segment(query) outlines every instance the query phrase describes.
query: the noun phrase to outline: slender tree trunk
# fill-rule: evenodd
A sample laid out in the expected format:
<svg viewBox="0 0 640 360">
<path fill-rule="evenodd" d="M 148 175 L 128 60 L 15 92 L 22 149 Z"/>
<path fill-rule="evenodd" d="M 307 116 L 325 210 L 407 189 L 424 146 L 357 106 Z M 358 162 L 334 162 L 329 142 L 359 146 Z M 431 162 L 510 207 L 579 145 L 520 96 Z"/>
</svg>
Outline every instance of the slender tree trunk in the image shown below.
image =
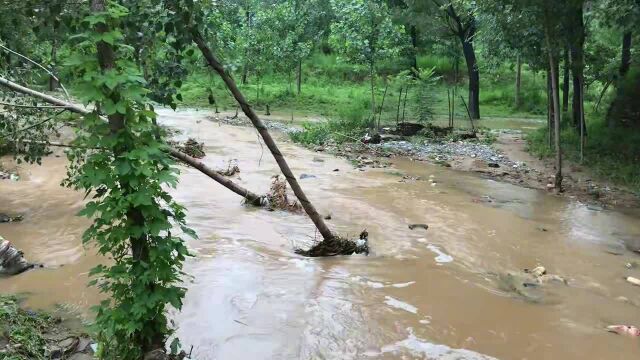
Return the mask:
<svg viewBox="0 0 640 360">
<path fill-rule="evenodd" d="M 238 103 L 247 117 L 248 117 L 261 136 L 277 163 L 303 208 L 313 222 L 325 241 L 334 241 L 336 237 L 325 223 L 322 216 L 319 214 L 302 189 L 281 152 L 262 121 L 257 116 L 240 91 L 234 81 L 225 71 L 223 66 L 214 55 L 206 44 L 200 33 L 196 28 L 191 28 L 192 39 L 201 51 L 209 66 L 219 74 Z"/>
<path fill-rule="evenodd" d="M 402 122 L 404 125 L 405 119 L 405 112 L 407 100 L 407 98 L 409 90 L 409 87 L 408 84 L 405 90 L 403 105 L 402 112 Z"/>
<path fill-rule="evenodd" d="M 553 126 L 554 122 L 553 121 L 553 102 L 551 82 L 551 73 L 550 69 L 547 69 L 547 110 L 548 130 L 548 134 L 547 141 L 549 148 L 553 149 L 554 145 L 553 144 L 553 132 L 554 134 Z"/>
<path fill-rule="evenodd" d="M 561 120 L 560 115 L 561 115 L 560 108 L 558 86 L 558 64 L 555 59 L 550 45 L 550 42 L 547 34 L 547 42 L 549 61 L 551 76 L 551 81 L 553 104 L 553 109 L 555 137 L 556 162 L 555 165 L 556 169 L 555 180 L 555 188 L 557 192 L 562 192 L 562 154 L 560 140 L 560 124 Z"/>
<path fill-rule="evenodd" d="M 570 62 L 569 49 L 565 47 L 564 54 L 563 65 L 564 65 L 563 69 L 564 71 L 563 76 L 562 99 L 562 109 L 564 113 L 568 110 L 569 98 L 570 66 Z"/>
<path fill-rule="evenodd" d="M 577 1 L 574 11 L 572 13 L 573 17 L 570 21 L 570 29 L 571 39 L 570 43 L 571 51 L 571 64 L 573 79 L 573 99 L 572 103 L 573 125 L 579 131 L 582 117 L 581 110 L 583 106 L 581 102 L 583 98 L 581 81 L 584 71 L 584 49 L 585 33 L 583 17 L 583 10 L 582 1 Z"/>
<path fill-rule="evenodd" d="M 299 96 L 301 93 L 302 73 L 302 60 L 299 60 L 297 65 L 297 95 Z"/>
<path fill-rule="evenodd" d="M 473 45 L 473 39 L 461 37 L 464 57 L 466 62 L 469 80 L 469 85 L 468 104 L 470 113 L 473 119 L 480 119 L 479 98 L 479 83 L 480 85 L 478 65 Z"/>
<path fill-rule="evenodd" d="M 57 39 L 54 37 L 52 41 L 51 58 L 51 71 L 56 74 L 57 60 Z M 57 80 L 52 76 L 50 76 L 49 81 L 49 91 L 53 91 L 57 89 L 59 85 Z"/>
<path fill-rule="evenodd" d="M 400 117 L 400 108 L 402 100 L 403 87 L 401 86 L 400 88 L 398 100 L 397 106 L 396 123 L 396 127 L 398 126 Z"/>
<path fill-rule="evenodd" d="M 385 100 L 389 85 L 389 83 L 385 77 L 385 88 L 381 102 L 380 108 L 378 114 L 378 120 L 377 124 L 378 132 L 380 131 L 381 113 L 382 114 Z"/>
<path fill-rule="evenodd" d="M 628 31 L 623 34 L 621 61 L 620 69 L 619 70 L 620 77 L 622 80 L 630 68 L 631 60 L 631 55 L 632 35 L 632 31 Z"/>
<path fill-rule="evenodd" d="M 374 64 L 373 60 L 371 61 L 370 62 L 370 75 L 371 95 L 371 112 L 374 122 L 375 120 L 375 113 L 376 115 L 375 106 L 375 83 L 374 68 Z"/>
<path fill-rule="evenodd" d="M 521 58 L 520 54 L 517 54 L 516 74 L 515 95 L 515 109 L 519 109 L 521 105 L 521 71 L 522 65 Z"/>
</svg>

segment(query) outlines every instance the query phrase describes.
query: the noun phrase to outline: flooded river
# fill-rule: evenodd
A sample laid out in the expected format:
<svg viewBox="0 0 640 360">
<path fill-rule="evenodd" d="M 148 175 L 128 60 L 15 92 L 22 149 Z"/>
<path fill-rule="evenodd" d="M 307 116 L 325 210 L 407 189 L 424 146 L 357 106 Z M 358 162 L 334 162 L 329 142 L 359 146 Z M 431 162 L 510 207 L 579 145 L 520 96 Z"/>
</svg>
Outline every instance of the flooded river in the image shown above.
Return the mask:
<svg viewBox="0 0 640 360">
<path fill-rule="evenodd" d="M 314 225 L 304 216 L 246 208 L 235 195 L 192 168 L 182 168 L 181 182 L 173 194 L 188 210 L 188 222 L 200 236 L 188 243 L 195 256 L 186 264 L 188 292 L 182 312 L 173 315 L 184 348 L 193 347 L 194 359 L 385 359 L 408 358 L 449 359 L 638 359 L 640 346 L 637 340 L 603 332 L 605 325 L 622 323 L 640 325 L 640 289 L 625 282 L 623 276 L 640 276 L 640 270 L 624 267 L 640 257 L 623 249 L 620 239 L 640 235 L 640 216 L 600 210 L 543 193 L 405 159 L 395 159 L 393 169 L 357 170 L 344 160 L 279 141 L 294 173 L 311 175 L 300 182 L 320 212 L 333 215 L 329 223 L 339 234 L 356 236 L 365 227 L 369 232 L 372 255 L 313 259 L 296 256 L 292 249 L 313 243 Z M 23 250 L 29 260 L 46 264 L 47 268 L 0 280 L 1 292 L 29 292 L 28 305 L 47 308 L 63 303 L 85 314 L 99 299 L 99 293 L 86 287 L 88 270 L 100 260 L 91 248 L 81 245 L 81 234 L 89 222 L 74 215 L 82 207 L 82 195 L 58 186 L 65 173 L 65 159 L 51 156 L 40 166 L 21 166 L 22 181 L 0 181 L 0 211 L 24 214 L 24 222 L 0 224 L 0 233 Z M 194 137 L 206 144 L 207 157 L 202 160 L 214 168 L 224 168 L 229 159 L 237 159 L 240 167 L 239 182 L 255 192 L 265 193 L 278 167 L 254 130 L 208 122 L 203 112 L 162 113 L 162 123 L 185 130 L 178 138 Z M 541 264 L 551 273 L 566 277 L 570 285 L 546 284 L 539 301 L 532 302 L 504 290 L 495 279 L 506 272 L 517 273 Z M 429 230 L 407 228 L 410 223 L 429 223 Z M 401 182 L 400 173 L 423 178 L 417 181 Z"/>
</svg>

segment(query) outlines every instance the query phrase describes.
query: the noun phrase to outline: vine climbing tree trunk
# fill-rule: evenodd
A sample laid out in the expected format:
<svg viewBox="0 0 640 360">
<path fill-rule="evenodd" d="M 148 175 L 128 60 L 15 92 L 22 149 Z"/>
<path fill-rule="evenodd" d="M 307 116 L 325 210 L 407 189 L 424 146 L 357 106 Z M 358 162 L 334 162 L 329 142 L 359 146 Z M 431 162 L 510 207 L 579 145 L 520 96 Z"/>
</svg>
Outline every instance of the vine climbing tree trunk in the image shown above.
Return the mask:
<svg viewBox="0 0 640 360">
<path fill-rule="evenodd" d="M 305 211 L 314 224 L 325 241 L 331 241 L 336 239 L 336 237 L 324 221 L 321 215 L 319 214 L 302 189 L 281 152 L 280 151 L 264 123 L 258 117 L 238 88 L 235 82 L 226 72 L 223 66 L 218 60 L 208 46 L 197 28 L 192 27 L 190 31 L 192 39 L 202 53 L 208 65 L 219 74 L 247 117 L 248 117 L 263 139 L 267 147 L 271 152 L 279 167 Z"/>
<path fill-rule="evenodd" d="M 164 347 L 165 335 L 161 329 L 156 329 L 154 325 L 155 319 L 149 319 L 145 321 L 152 325 L 145 328 L 150 329 L 154 329 L 152 334 L 145 334 L 140 330 L 134 331 L 133 336 L 136 340 L 137 344 L 141 346 L 143 355 L 155 349 Z M 146 263 L 150 262 L 150 252 L 147 233 L 142 232 L 139 236 L 131 236 L 129 240 L 133 262 Z M 100 68 L 102 72 L 107 72 L 115 68 L 115 54 L 113 49 L 110 44 L 104 41 L 97 42 L 97 55 Z M 116 139 L 125 128 L 125 116 L 118 112 L 107 116 L 111 135 Z M 141 210 L 131 205 L 127 210 L 127 221 L 128 221 L 141 229 L 145 229 L 145 218 Z M 94 13 L 106 12 L 105 0 L 92 0 L 91 5 L 91 11 Z M 113 151 L 115 157 L 132 150 L 125 145 L 121 145 Z M 100 22 L 95 25 L 96 32 L 100 34 L 108 32 L 109 30 L 106 24 Z M 126 193 L 132 190 L 132 186 L 126 181 L 120 179 L 121 190 Z M 112 91 L 109 99 L 116 105 L 121 99 L 118 92 Z M 145 284 L 150 294 L 154 293 L 155 282 L 152 278 Z M 148 342 L 144 339 L 151 339 Z"/>
</svg>

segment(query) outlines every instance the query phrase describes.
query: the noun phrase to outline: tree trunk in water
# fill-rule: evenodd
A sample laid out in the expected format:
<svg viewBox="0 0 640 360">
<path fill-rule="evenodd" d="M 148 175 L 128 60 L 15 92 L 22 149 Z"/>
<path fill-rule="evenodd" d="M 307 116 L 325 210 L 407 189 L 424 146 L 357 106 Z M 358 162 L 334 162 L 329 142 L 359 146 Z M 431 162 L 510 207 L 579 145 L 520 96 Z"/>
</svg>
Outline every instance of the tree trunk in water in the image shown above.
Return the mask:
<svg viewBox="0 0 640 360">
<path fill-rule="evenodd" d="M 264 124 L 255 113 L 244 97 L 231 77 L 225 71 L 223 66 L 214 55 L 206 44 L 198 29 L 192 27 L 191 31 L 192 39 L 201 51 L 209 66 L 219 74 L 236 100 L 259 133 L 275 159 L 282 172 L 305 211 L 314 224 L 325 241 L 333 241 L 337 239 L 313 205 L 309 200 L 297 181 L 286 160 L 280 151 Z"/>
<path fill-rule="evenodd" d="M 473 119 L 480 119 L 479 98 L 479 72 L 472 39 L 461 38 L 464 56 L 466 62 L 469 80 L 469 93 L 468 101 L 469 111 Z"/>
<path fill-rule="evenodd" d="M 569 95 L 570 63 L 569 50 L 566 48 L 564 52 L 564 58 L 563 64 L 564 66 L 562 94 L 562 111 L 565 112 L 568 110 L 569 99 Z"/>
<path fill-rule="evenodd" d="M 234 183 L 230 180 L 221 175 L 216 171 L 208 167 L 201 162 L 173 148 L 168 148 L 166 152 L 178 159 L 200 171 L 222 185 L 246 199 L 248 203 L 256 206 L 261 205 L 261 201 L 262 197 Z M 92 112 L 75 105 L 48 95 L 23 87 L 0 76 L 0 85 L 20 93 L 35 97 L 53 105 L 62 106 L 68 111 L 82 115 L 88 115 Z"/>
<path fill-rule="evenodd" d="M 557 192 L 562 192 L 562 154 L 560 142 L 560 108 L 558 86 L 558 65 L 551 50 L 549 48 L 549 61 L 551 76 L 551 82 L 553 106 L 553 117 L 554 123 L 556 159 L 555 164 L 556 169 L 554 186 Z M 549 44 L 548 39 L 547 42 Z"/>
<path fill-rule="evenodd" d="M 580 129 L 582 116 L 581 109 L 583 108 L 582 101 L 583 100 L 581 79 L 583 78 L 584 68 L 584 51 L 585 31 L 584 27 L 582 2 L 579 1 L 573 12 L 573 17 L 571 21 L 571 28 L 570 33 L 572 34 L 570 46 L 571 48 L 571 67 L 573 79 L 573 97 L 572 104 L 573 124 L 578 131 Z"/>
<path fill-rule="evenodd" d="M 520 54 L 518 54 L 517 57 L 516 73 L 515 96 L 515 108 L 519 110 L 521 103 L 521 72 L 522 64 Z"/>
<path fill-rule="evenodd" d="M 55 38 L 52 40 L 51 59 L 51 65 L 52 63 L 51 69 L 52 73 L 56 73 L 57 53 L 57 41 Z M 57 80 L 52 76 L 50 76 L 49 81 L 49 91 L 53 91 L 57 89 L 59 85 Z"/>
<path fill-rule="evenodd" d="M 297 72 L 297 95 L 299 96 L 301 93 L 302 72 L 302 60 L 300 60 L 298 61 Z"/>
<path fill-rule="evenodd" d="M 411 57 L 411 65 L 412 69 L 416 69 L 416 71 L 418 67 L 417 62 L 417 44 L 418 38 L 417 33 L 417 29 L 415 25 L 411 25 L 410 29 L 410 33 L 412 45 Z"/>
</svg>

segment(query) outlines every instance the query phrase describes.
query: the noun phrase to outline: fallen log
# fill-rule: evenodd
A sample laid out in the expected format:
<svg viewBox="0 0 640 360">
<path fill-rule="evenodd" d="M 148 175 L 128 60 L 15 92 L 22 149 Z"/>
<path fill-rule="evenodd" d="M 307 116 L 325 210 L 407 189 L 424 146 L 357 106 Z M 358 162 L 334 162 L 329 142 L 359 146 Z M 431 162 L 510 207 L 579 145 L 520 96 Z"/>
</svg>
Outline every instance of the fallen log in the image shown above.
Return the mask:
<svg viewBox="0 0 640 360">
<path fill-rule="evenodd" d="M 175 158 L 193 167 L 201 172 L 245 199 L 248 204 L 258 206 L 262 206 L 264 197 L 256 194 L 236 184 L 199 161 L 190 156 L 183 153 L 176 149 L 169 147 L 166 151 Z M 81 115 L 90 115 L 92 111 L 51 96 L 17 84 L 5 78 L 0 77 L 0 85 L 8 88 L 14 91 L 40 99 L 48 103 Z"/>
</svg>

